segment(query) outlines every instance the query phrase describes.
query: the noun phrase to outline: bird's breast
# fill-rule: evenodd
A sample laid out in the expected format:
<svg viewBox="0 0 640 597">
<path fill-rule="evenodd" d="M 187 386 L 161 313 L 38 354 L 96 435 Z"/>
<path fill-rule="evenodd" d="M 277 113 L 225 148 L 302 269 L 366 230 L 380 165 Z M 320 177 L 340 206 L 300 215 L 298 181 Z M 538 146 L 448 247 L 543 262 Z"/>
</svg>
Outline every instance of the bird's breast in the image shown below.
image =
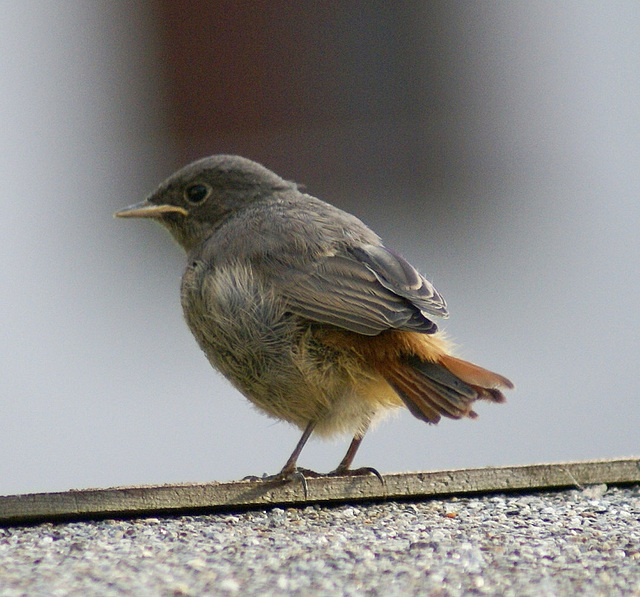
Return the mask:
<svg viewBox="0 0 640 597">
<path fill-rule="evenodd" d="M 209 265 L 203 262 L 192 262 L 183 275 L 181 294 L 182 304 L 187 323 L 207 353 L 212 350 L 227 351 L 232 349 L 237 352 L 241 350 L 238 346 L 244 346 L 244 351 L 263 352 L 265 348 L 283 342 L 283 338 L 290 337 L 294 323 L 287 313 L 283 300 L 264 282 L 257 276 L 250 265 L 245 263 L 233 263 L 220 266 Z"/>
</svg>

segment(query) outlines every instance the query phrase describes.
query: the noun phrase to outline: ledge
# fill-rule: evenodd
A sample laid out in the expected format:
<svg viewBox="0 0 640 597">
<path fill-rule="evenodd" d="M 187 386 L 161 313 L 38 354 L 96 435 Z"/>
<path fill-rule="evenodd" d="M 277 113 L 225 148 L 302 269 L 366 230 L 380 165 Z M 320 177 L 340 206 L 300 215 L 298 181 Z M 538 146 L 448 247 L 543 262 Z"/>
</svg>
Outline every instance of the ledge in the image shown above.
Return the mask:
<svg viewBox="0 0 640 597">
<path fill-rule="evenodd" d="M 306 489 L 302 481 L 277 481 L 249 480 L 219 483 L 179 484 L 156 486 L 137 486 L 0 496 L 0 525 L 18 524 L 66 520 L 85 520 L 109 518 L 131 518 L 162 514 L 174 515 L 303 505 L 403 499 L 424 499 L 438 496 L 539 490 L 599 484 L 620 485 L 640 482 L 640 458 L 620 459 L 424 472 L 398 473 L 383 475 L 384 484 L 374 475 L 347 477 L 322 477 L 306 479 Z"/>
</svg>

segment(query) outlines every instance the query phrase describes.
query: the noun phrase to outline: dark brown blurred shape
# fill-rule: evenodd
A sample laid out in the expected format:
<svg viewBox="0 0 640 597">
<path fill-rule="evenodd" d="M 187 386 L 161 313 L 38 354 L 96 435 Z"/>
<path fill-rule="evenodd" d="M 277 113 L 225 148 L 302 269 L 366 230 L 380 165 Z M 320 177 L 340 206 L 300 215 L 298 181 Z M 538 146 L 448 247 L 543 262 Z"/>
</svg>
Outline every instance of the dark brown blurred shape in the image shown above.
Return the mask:
<svg viewBox="0 0 640 597">
<path fill-rule="evenodd" d="M 167 85 L 170 129 L 177 148 L 176 165 L 213 153 L 238 153 L 262 162 L 281 174 L 291 173 L 317 192 L 330 191 L 338 203 L 344 186 L 381 190 L 402 186 L 435 191 L 462 171 L 467 177 L 475 166 L 468 162 L 466 133 L 476 112 L 468 78 L 475 76 L 467 56 L 474 56 L 474 10 L 458 3 L 331 0 L 321 2 L 277 1 L 191 1 L 159 0 L 157 18 L 161 28 L 161 51 Z"/>
<path fill-rule="evenodd" d="M 159 17 L 163 28 L 163 46 L 173 108 L 172 121 L 176 135 L 193 137 L 208 132 L 262 131 L 275 127 L 293 127 L 319 123 L 335 124 L 345 119 L 373 117 L 386 118 L 413 112 L 418 108 L 411 100 L 420 82 L 415 72 L 419 52 L 412 31 L 413 3 L 323 1 L 319 2 L 275 1 L 209 1 L 179 2 L 163 0 Z"/>
</svg>

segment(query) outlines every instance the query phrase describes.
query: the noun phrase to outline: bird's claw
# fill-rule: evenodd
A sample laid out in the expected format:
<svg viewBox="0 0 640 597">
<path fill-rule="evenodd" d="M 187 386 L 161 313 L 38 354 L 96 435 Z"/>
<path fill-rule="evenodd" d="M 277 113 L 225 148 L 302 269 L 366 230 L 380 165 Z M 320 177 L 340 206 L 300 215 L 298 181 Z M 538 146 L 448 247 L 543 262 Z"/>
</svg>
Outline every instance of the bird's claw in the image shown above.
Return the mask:
<svg viewBox="0 0 640 597">
<path fill-rule="evenodd" d="M 284 469 L 278 473 L 273 475 L 264 474 L 260 477 L 253 475 L 245 476 L 243 480 L 255 481 L 276 482 L 284 483 L 296 480 L 301 482 L 303 489 L 305 499 L 308 499 L 308 486 L 307 479 L 311 478 L 336 477 L 351 477 L 369 475 L 374 475 L 385 489 L 386 483 L 382 475 L 374 467 L 361 467 L 356 469 L 342 468 L 339 467 L 328 473 L 322 474 L 307 468 L 297 467 L 291 470 Z"/>
<path fill-rule="evenodd" d="M 353 476 L 373 475 L 377 477 L 383 487 L 387 487 L 385 481 L 383 477 L 378 470 L 372 467 L 362 467 L 355 469 L 351 469 L 347 468 L 343 469 L 339 467 L 325 475 L 330 477 Z"/>
<path fill-rule="evenodd" d="M 253 481 L 278 482 L 284 483 L 296 480 L 302 483 L 305 500 L 308 498 L 308 487 L 307 478 L 319 478 L 325 475 L 309 469 L 297 467 L 289 471 L 285 469 L 276 474 L 270 475 L 264 474 L 260 477 L 254 475 L 250 475 L 243 478 L 243 480 Z"/>
</svg>

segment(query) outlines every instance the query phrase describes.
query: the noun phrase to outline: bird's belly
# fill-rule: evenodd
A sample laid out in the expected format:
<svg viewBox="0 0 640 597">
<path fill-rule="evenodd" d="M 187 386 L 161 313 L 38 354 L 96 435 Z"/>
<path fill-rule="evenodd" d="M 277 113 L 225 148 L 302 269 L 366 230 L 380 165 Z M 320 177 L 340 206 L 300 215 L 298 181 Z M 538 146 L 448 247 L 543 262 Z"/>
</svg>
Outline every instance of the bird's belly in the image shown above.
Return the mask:
<svg viewBox="0 0 640 597">
<path fill-rule="evenodd" d="M 311 421 L 315 421 L 317 433 L 354 432 L 372 418 L 382 404 L 391 405 L 396 395 L 381 377 L 371 370 L 354 354 L 331 347 L 319 341 L 313 325 L 287 311 L 285 303 L 243 263 L 214 270 L 205 270 L 203 265 L 196 265 L 185 272 L 182 285 L 182 304 L 186 320 L 197 341 L 213 366 L 253 403 L 268 415 L 287 421 L 303 428 Z"/>
</svg>

